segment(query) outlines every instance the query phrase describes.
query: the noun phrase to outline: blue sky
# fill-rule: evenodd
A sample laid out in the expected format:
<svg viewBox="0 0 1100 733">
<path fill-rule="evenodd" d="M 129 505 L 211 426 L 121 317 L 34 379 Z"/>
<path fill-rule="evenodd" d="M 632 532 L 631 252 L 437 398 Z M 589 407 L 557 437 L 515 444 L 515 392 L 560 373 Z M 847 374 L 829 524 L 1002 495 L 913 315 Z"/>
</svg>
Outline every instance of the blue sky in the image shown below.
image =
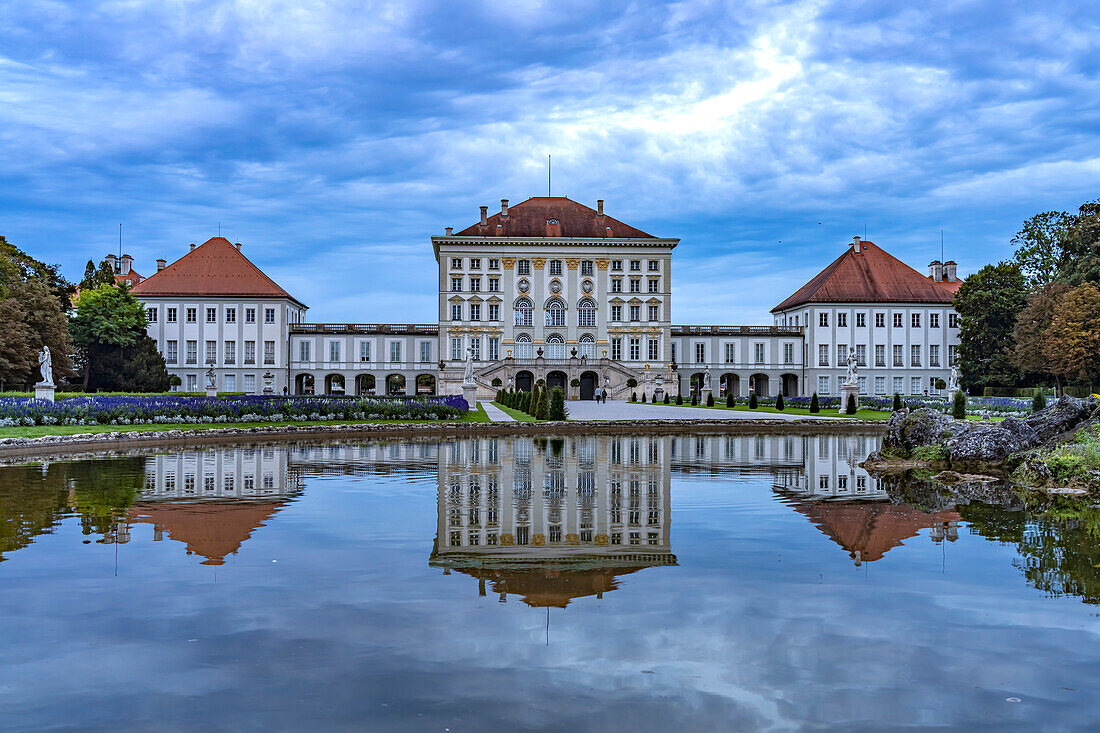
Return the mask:
<svg viewBox="0 0 1100 733">
<path fill-rule="evenodd" d="M 466 2 L 335 0 L 3 0 L 0 20 L 0 234 L 78 279 L 87 260 L 117 250 L 118 222 L 123 222 L 124 247 L 147 275 L 156 256 L 173 260 L 219 231 L 244 245 L 245 253 L 310 308 L 310 321 L 434 321 L 436 287 L 429 235 L 475 222 L 479 207 L 545 193 L 546 154 L 554 154 L 554 192 L 590 204 L 603 197 L 609 214 L 657 235 L 683 238 L 674 263 L 674 321 L 685 323 L 769 323 L 768 310 L 838 255 L 853 234 L 863 234 L 921 270 L 939 254 L 940 230 L 962 273 L 1007 256 L 1021 220 L 1044 209 L 1071 209 L 1100 195 L 1100 16 L 1092 2 L 961 2 L 925 4 L 861 2 L 592 2 L 522 0 Z"/>
</svg>

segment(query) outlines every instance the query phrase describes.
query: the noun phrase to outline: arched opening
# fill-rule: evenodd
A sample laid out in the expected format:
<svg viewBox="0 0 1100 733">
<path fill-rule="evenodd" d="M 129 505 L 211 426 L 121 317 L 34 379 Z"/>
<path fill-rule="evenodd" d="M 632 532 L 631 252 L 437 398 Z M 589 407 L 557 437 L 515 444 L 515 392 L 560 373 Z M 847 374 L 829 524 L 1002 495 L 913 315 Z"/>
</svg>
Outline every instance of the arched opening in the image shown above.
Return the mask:
<svg viewBox="0 0 1100 733">
<path fill-rule="evenodd" d="M 750 376 L 750 390 L 754 391 L 758 397 L 769 397 L 769 379 L 767 375 L 762 373 L 758 373 Z"/>
<path fill-rule="evenodd" d="M 326 376 L 325 381 L 325 395 L 341 395 L 345 394 L 345 383 L 344 376 L 340 374 L 331 374 Z"/>
<path fill-rule="evenodd" d="M 794 397 L 799 395 L 798 386 L 798 376 L 791 373 L 788 373 L 781 375 L 781 382 L 782 394 L 787 397 Z"/>
<path fill-rule="evenodd" d="M 295 394 L 300 395 L 313 395 L 315 391 L 315 377 L 311 374 L 300 374 L 295 377 Z"/>
<path fill-rule="evenodd" d="M 391 374 L 386 377 L 386 390 L 388 395 L 402 395 L 406 393 L 406 380 L 403 374 Z"/>
<path fill-rule="evenodd" d="M 515 390 L 521 392 L 531 392 L 534 382 L 533 374 L 529 371 L 524 370 L 517 373 L 515 377 Z"/>
<path fill-rule="evenodd" d="M 584 359 L 596 359 L 596 345 L 594 335 L 585 333 L 578 339 L 578 357 Z"/>
<path fill-rule="evenodd" d="M 522 327 L 531 327 L 533 324 L 533 304 L 529 299 L 522 297 L 515 301 L 514 307 L 515 319 L 515 325 Z"/>
<path fill-rule="evenodd" d="M 704 372 L 698 372 L 690 375 L 690 392 L 693 394 L 701 394 L 704 381 Z"/>
<path fill-rule="evenodd" d="M 596 328 L 596 302 L 589 298 L 583 298 L 578 305 L 578 327 L 583 328 Z"/>
<path fill-rule="evenodd" d="M 374 395 L 376 392 L 376 380 L 374 375 L 370 374 L 361 374 L 356 376 L 355 386 L 357 395 Z"/>
<path fill-rule="evenodd" d="M 533 358 L 532 351 L 532 343 L 529 334 L 518 334 L 515 338 L 515 359 L 529 359 Z"/>
<path fill-rule="evenodd" d="M 740 384 L 739 376 L 734 373 L 726 373 L 721 375 L 720 380 L 720 389 L 719 393 L 721 397 L 725 397 L 731 394 L 735 397 L 740 397 Z"/>
<path fill-rule="evenodd" d="M 565 372 L 556 370 L 548 373 L 546 377 L 546 385 L 548 390 L 558 387 L 565 391 L 567 376 Z"/>
<path fill-rule="evenodd" d="M 559 299 L 551 299 L 546 305 L 545 310 L 545 327 L 564 327 L 566 324 L 566 304 Z"/>
<path fill-rule="evenodd" d="M 416 393 L 419 395 L 436 395 L 436 379 L 434 375 L 428 374 L 421 374 L 416 377 Z"/>
<path fill-rule="evenodd" d="M 546 358 L 551 359 L 565 359 L 565 339 L 559 334 L 552 334 L 546 338 Z"/>
<path fill-rule="evenodd" d="M 599 381 L 598 373 L 591 371 L 585 371 L 580 376 L 580 391 L 579 398 L 582 400 L 591 400 L 595 398 L 595 391 Z"/>
</svg>

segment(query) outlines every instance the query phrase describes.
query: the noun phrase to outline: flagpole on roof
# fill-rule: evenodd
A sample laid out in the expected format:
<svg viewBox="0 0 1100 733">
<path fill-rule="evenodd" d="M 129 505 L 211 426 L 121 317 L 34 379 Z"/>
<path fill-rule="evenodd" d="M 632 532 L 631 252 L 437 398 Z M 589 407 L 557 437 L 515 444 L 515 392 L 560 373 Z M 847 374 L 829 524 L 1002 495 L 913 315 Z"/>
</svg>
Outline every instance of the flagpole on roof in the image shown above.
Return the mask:
<svg viewBox="0 0 1100 733">
<path fill-rule="evenodd" d="M 552 196 L 551 195 L 551 178 L 552 168 L 551 155 L 548 155 L 548 197 Z"/>
</svg>

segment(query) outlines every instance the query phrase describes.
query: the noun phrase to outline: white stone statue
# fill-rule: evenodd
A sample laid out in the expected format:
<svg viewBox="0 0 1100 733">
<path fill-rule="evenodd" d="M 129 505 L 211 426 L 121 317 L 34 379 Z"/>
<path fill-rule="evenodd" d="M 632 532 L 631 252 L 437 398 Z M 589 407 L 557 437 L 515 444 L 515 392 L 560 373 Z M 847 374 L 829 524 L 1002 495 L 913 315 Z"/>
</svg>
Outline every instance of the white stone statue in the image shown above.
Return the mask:
<svg viewBox="0 0 1100 733">
<path fill-rule="evenodd" d="M 513 389 L 514 384 L 512 375 L 509 375 L 507 381 L 506 388 L 508 391 L 512 391 Z"/>
<path fill-rule="evenodd" d="M 207 380 L 207 388 L 211 389 L 216 388 L 216 374 L 214 369 L 211 366 L 205 373 Z"/>
<path fill-rule="evenodd" d="M 467 355 L 465 363 L 464 382 L 466 384 L 471 384 L 474 382 L 473 371 L 473 348 L 471 346 L 467 348 Z"/>
<path fill-rule="evenodd" d="M 851 348 L 847 359 L 847 367 L 846 384 L 857 384 L 857 374 L 858 368 L 856 356 L 854 348 Z"/>
<path fill-rule="evenodd" d="M 657 371 L 655 378 L 656 387 L 660 388 L 663 386 L 664 376 L 662 371 Z"/>
<path fill-rule="evenodd" d="M 52 370 L 52 355 L 49 347 L 44 345 L 38 357 L 38 360 L 42 381 L 39 383 L 45 386 L 54 386 Z"/>
<path fill-rule="evenodd" d="M 959 382 L 959 375 L 957 366 L 953 366 L 951 372 L 948 384 L 948 387 L 947 391 L 949 396 L 953 396 L 955 392 L 960 391 Z"/>
<path fill-rule="evenodd" d="M 711 390 L 711 377 L 709 367 L 704 370 L 702 391 L 705 393 L 709 393 Z"/>
</svg>

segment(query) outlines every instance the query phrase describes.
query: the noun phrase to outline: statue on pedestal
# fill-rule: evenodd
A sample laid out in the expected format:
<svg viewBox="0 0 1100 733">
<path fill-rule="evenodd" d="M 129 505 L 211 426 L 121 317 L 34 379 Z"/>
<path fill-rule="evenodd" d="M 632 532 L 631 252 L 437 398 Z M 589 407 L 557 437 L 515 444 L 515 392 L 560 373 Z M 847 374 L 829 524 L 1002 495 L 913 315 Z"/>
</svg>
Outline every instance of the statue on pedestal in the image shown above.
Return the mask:
<svg viewBox="0 0 1100 733">
<path fill-rule="evenodd" d="M 702 391 L 705 393 L 711 393 L 711 377 L 709 367 L 704 370 L 703 379 Z"/>
<path fill-rule="evenodd" d="M 206 385 L 207 389 L 216 389 L 216 374 L 214 369 L 211 365 L 207 370 L 205 374 L 207 381 Z"/>
<path fill-rule="evenodd" d="M 42 350 L 38 356 L 38 360 L 42 381 L 39 383 L 45 386 L 54 386 L 52 370 L 52 355 L 49 347 L 44 345 Z"/>
<path fill-rule="evenodd" d="M 948 385 L 947 392 L 950 397 L 953 397 L 954 393 L 960 390 L 959 381 L 959 375 L 957 366 L 953 366 L 950 375 Z"/>
<path fill-rule="evenodd" d="M 858 382 L 857 376 L 858 368 L 857 360 L 854 348 L 850 348 L 847 360 L 847 372 L 845 384 L 857 384 Z"/>
<path fill-rule="evenodd" d="M 474 382 L 473 371 L 473 348 L 471 346 L 467 348 L 467 355 L 465 364 L 464 379 L 463 377 L 464 384 L 471 384 Z"/>
</svg>

